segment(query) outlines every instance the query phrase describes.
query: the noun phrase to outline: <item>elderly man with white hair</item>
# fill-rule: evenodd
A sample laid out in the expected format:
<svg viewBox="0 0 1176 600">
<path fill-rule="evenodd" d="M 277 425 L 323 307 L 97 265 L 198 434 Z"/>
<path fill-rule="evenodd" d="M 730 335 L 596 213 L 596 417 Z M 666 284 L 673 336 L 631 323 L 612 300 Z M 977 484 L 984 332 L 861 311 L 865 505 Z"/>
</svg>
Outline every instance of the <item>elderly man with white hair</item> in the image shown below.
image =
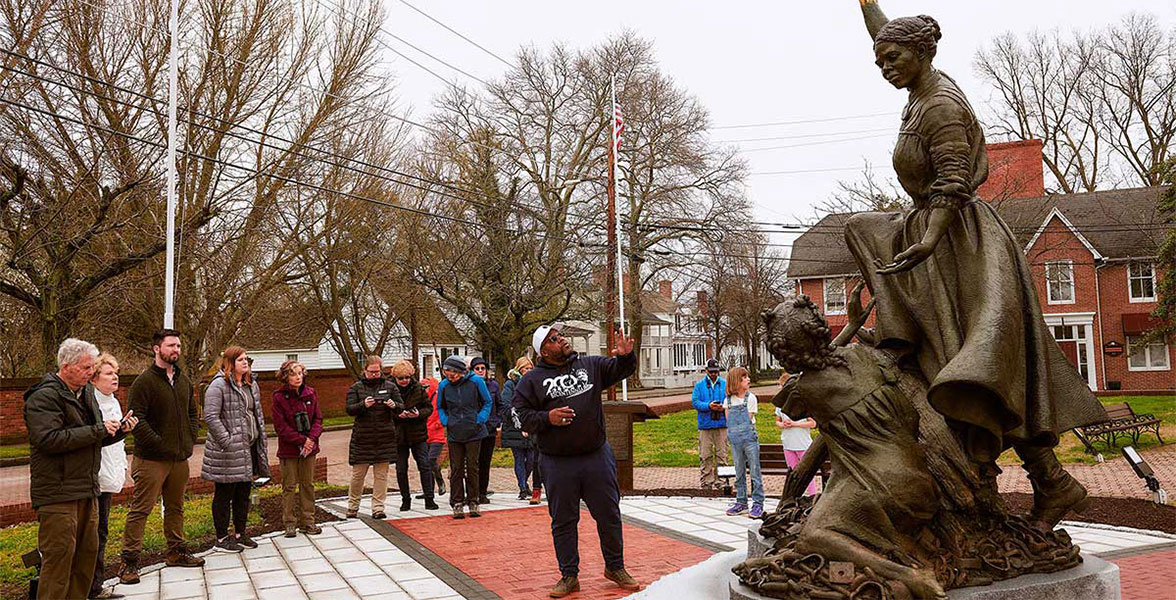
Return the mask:
<svg viewBox="0 0 1176 600">
<path fill-rule="evenodd" d="M 41 569 L 37 598 L 87 598 L 95 568 L 98 543 L 98 516 L 99 474 L 102 447 L 121 441 L 137 422 L 130 412 L 124 420 L 104 420 L 92 390 L 87 384 L 91 380 L 98 351 L 94 344 L 71 338 L 62 343 L 57 353 L 58 372 L 47 374 L 24 394 L 24 416 L 30 444 L 30 501 L 38 516 L 38 548 L 41 554 Z"/>
</svg>

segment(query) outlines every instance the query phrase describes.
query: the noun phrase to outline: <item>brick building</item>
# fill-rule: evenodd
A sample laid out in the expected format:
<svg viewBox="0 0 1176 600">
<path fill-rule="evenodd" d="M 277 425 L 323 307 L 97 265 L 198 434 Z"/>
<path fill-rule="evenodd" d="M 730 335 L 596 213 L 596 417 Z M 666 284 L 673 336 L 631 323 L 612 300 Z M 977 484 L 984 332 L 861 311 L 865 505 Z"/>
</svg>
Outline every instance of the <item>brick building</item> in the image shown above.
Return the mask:
<svg viewBox="0 0 1176 600">
<path fill-rule="evenodd" d="M 1112 190 L 1066 195 L 1045 195 L 1038 140 L 989 145 L 991 176 L 977 194 L 993 203 L 1018 240 L 1029 261 L 1045 319 L 1062 350 L 1094 390 L 1176 390 L 1176 360 L 1171 341 L 1145 344 L 1142 336 L 1156 324 L 1150 314 L 1156 307 L 1156 288 L 1162 276 L 1155 264 L 1158 247 L 1173 226 L 1162 222 L 1156 206 L 1166 187 Z M 787 274 L 797 283 L 796 289 L 814 300 L 836 334 L 846 325 L 846 295 L 861 278 L 842 236 L 850 214 L 830 214 L 795 241 Z M 873 326 L 873 315 L 866 326 Z"/>
</svg>

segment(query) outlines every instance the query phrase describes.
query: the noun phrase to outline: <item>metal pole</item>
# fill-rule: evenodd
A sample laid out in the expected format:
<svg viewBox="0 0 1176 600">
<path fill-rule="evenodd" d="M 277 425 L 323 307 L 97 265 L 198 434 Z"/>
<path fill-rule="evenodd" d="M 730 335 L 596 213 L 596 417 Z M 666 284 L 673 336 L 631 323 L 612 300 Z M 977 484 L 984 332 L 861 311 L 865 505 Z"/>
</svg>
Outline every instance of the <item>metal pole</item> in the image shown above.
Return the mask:
<svg viewBox="0 0 1176 600">
<path fill-rule="evenodd" d="M 619 323 L 622 334 L 627 335 L 625 315 L 625 302 L 624 298 L 625 288 L 623 274 L 623 265 L 620 236 L 618 231 L 616 242 L 616 283 L 618 291 Z M 611 95 L 613 108 L 613 160 L 610 169 L 610 176 L 612 180 L 613 198 L 613 212 L 615 218 L 615 203 L 616 187 L 618 179 L 617 172 L 619 158 L 616 154 L 617 146 L 617 128 L 616 119 L 617 105 L 614 74 L 612 81 Z M 621 381 L 622 400 L 627 402 L 627 379 Z"/>
<path fill-rule="evenodd" d="M 608 153 L 609 170 L 607 188 L 607 242 L 610 249 L 617 243 L 615 190 L 616 186 L 615 175 L 616 146 L 615 97 L 615 75 L 612 84 L 612 96 L 614 100 L 609 117 L 611 125 L 611 132 Z M 607 344 L 610 351 L 616 346 L 616 319 L 617 309 L 613 275 L 619 267 L 616 252 L 608 252 L 607 269 L 608 273 L 605 278 L 605 295 L 607 338 Z M 611 402 L 616 401 L 616 393 L 615 386 L 610 386 L 607 392 L 607 399 Z"/>
<path fill-rule="evenodd" d="M 167 160 L 167 194 L 165 290 L 165 302 L 163 324 L 164 328 L 174 328 L 175 252 L 175 220 L 177 188 L 176 158 L 177 146 L 177 106 L 178 70 L 177 66 L 178 0 L 170 0 L 169 35 L 169 88 L 168 111 Z"/>
</svg>

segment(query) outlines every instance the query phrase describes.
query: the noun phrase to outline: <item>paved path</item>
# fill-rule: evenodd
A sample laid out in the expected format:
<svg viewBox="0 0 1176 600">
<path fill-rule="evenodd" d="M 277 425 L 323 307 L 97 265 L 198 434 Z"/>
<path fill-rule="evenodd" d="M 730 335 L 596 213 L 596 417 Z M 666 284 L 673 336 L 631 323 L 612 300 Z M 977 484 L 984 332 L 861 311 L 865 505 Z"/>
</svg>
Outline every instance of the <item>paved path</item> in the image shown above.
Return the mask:
<svg viewBox="0 0 1176 600">
<path fill-rule="evenodd" d="M 558 576 L 548 537 L 549 521 L 543 507 L 530 507 L 524 502 L 503 502 L 487 507 L 481 519 L 452 520 L 432 511 L 392 512 L 387 522 L 364 519 L 327 523 L 322 535 L 289 539 L 275 535 L 258 539 L 260 547 L 241 554 L 206 553 L 207 564 L 201 569 L 147 568 L 139 585 L 117 587 L 130 600 L 217 599 L 249 600 L 254 598 L 309 599 L 485 600 L 541 597 Z M 725 516 L 725 499 L 626 497 L 621 506 L 626 524 L 626 560 L 643 585 L 697 563 L 718 552 L 745 550 L 748 518 Z M 1086 553 L 1103 556 L 1120 565 L 1125 600 L 1172 599 L 1170 581 L 1176 561 L 1176 537 L 1122 528 L 1066 523 L 1062 524 Z M 588 516 L 581 521 L 582 592 L 572 598 L 617 598 L 623 594 L 600 577 L 599 553 Z M 326 499 L 319 506 L 340 515 L 344 502 Z M 673 600 L 694 600 L 708 597 L 687 592 Z M 494 540 L 510 540 L 508 551 Z M 363 498 L 362 510 L 367 511 L 371 499 Z"/>
</svg>

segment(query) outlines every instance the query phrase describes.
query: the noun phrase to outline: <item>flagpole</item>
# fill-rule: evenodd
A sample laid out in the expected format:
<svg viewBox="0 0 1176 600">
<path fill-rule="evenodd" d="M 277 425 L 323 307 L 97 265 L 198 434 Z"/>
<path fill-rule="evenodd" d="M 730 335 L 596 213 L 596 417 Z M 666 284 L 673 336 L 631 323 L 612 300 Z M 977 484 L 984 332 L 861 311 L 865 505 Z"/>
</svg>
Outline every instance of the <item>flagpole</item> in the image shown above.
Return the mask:
<svg viewBox="0 0 1176 600">
<path fill-rule="evenodd" d="M 178 0 L 170 0 L 169 32 L 169 66 L 168 70 L 169 84 L 168 107 L 167 166 L 166 250 L 165 269 L 165 290 L 163 328 L 174 328 L 175 252 L 175 219 L 177 196 L 176 154 L 177 150 L 177 74 Z"/>
<path fill-rule="evenodd" d="M 610 176 L 612 180 L 613 197 L 612 202 L 615 210 L 615 198 L 618 179 L 617 174 L 619 159 L 618 119 L 619 109 L 616 98 L 615 79 L 615 73 L 611 81 L 611 95 L 613 110 L 612 144 L 613 150 L 612 154 L 613 160 L 610 169 Z M 618 230 L 616 238 L 616 283 L 618 291 L 619 321 L 622 334 L 627 336 L 625 313 L 623 266 L 620 235 Z M 628 401 L 627 379 L 621 381 L 622 395 L 622 401 Z"/>
<path fill-rule="evenodd" d="M 612 126 L 608 151 L 607 206 L 607 243 L 610 250 L 617 242 L 615 188 L 616 128 L 615 97 L 614 93 L 614 104 L 609 118 Z M 607 338 L 608 346 L 610 350 L 616 347 L 616 300 L 612 289 L 615 284 L 613 274 L 618 267 L 617 260 L 618 255 L 610 251 L 607 254 L 607 266 L 605 278 L 605 298 Z M 607 400 L 611 402 L 616 401 L 616 386 L 609 386 L 607 392 Z M 614 88 L 609 91 L 615 92 Z M 615 87 L 615 76 L 613 86 Z"/>
</svg>

